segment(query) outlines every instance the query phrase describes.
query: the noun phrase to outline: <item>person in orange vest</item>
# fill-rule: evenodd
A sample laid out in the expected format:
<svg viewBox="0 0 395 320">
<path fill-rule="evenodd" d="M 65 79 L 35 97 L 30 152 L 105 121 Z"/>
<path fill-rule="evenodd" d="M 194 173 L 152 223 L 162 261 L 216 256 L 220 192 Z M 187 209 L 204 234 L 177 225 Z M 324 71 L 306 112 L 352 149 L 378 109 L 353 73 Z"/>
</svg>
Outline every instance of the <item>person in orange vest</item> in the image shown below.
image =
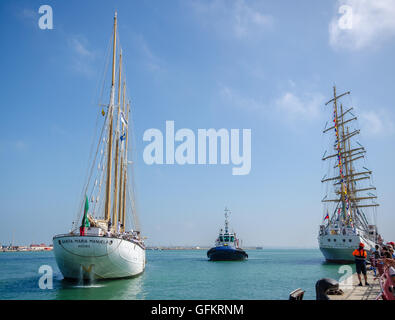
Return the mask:
<svg viewBox="0 0 395 320">
<path fill-rule="evenodd" d="M 361 275 L 361 271 L 364 276 L 365 284 L 367 287 L 369 284 L 367 281 L 367 274 L 366 263 L 367 253 L 365 249 L 364 251 L 364 244 L 360 243 L 358 249 L 354 250 L 353 255 L 355 258 L 355 262 L 357 275 L 359 280 L 359 286 L 362 286 Z"/>
</svg>

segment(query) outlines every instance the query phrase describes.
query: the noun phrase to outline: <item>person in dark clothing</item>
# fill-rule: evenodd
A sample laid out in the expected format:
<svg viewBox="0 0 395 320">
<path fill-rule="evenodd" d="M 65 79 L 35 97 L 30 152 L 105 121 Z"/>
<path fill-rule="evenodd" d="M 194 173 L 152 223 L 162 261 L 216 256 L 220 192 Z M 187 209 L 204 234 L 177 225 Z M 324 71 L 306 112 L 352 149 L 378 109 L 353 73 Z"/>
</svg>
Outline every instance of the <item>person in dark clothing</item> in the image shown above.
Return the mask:
<svg viewBox="0 0 395 320">
<path fill-rule="evenodd" d="M 369 284 L 367 281 L 367 276 L 366 263 L 367 253 L 365 249 L 364 251 L 364 244 L 360 243 L 358 249 L 354 250 L 353 255 L 355 258 L 355 262 L 357 275 L 359 280 L 359 286 L 362 286 L 361 276 L 361 272 L 364 276 L 365 284 L 367 287 Z"/>
<path fill-rule="evenodd" d="M 380 259 L 381 255 L 380 248 L 377 244 L 375 247 L 374 256 L 374 257 L 377 261 L 377 259 Z"/>
</svg>

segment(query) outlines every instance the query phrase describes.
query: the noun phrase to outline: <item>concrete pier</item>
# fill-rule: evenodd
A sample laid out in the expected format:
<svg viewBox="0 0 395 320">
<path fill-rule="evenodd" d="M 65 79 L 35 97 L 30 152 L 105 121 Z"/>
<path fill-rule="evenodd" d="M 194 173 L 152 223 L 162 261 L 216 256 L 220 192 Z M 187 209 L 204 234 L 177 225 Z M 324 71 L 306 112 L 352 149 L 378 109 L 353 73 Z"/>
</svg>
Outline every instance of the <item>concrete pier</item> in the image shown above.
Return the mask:
<svg viewBox="0 0 395 320">
<path fill-rule="evenodd" d="M 330 300 L 374 300 L 378 297 L 381 292 L 379 281 L 379 278 L 375 278 L 373 270 L 368 270 L 367 273 L 369 286 L 365 286 L 364 278 L 361 274 L 363 286 L 358 286 L 359 282 L 356 272 L 351 276 L 343 281 L 339 283 L 339 287 L 344 293 L 341 295 L 329 295 Z"/>
</svg>

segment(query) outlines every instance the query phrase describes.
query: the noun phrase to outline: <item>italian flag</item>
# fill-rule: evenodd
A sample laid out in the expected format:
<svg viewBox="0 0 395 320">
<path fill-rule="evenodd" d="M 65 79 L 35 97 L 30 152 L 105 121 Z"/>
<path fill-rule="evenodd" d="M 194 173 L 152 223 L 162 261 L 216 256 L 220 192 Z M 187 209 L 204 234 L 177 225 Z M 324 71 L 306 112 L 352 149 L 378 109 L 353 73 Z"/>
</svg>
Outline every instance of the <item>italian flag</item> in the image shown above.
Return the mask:
<svg viewBox="0 0 395 320">
<path fill-rule="evenodd" d="M 87 215 L 88 213 L 89 207 L 89 203 L 87 195 L 86 197 L 84 210 L 84 214 L 83 216 L 81 225 L 80 230 L 80 234 L 81 236 L 85 235 L 85 229 L 86 227 L 90 227 L 90 223 Z"/>
</svg>

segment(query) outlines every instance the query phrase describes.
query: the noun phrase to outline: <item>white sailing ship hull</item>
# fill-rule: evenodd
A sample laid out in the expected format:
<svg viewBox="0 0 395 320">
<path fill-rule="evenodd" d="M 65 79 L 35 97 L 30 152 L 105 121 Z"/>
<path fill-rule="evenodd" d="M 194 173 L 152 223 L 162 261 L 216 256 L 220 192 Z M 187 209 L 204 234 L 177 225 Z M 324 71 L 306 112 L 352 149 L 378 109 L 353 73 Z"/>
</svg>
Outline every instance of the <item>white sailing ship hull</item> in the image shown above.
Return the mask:
<svg viewBox="0 0 395 320">
<path fill-rule="evenodd" d="M 54 252 L 57 264 L 65 279 L 110 279 L 132 277 L 140 274 L 144 271 L 146 259 L 145 248 L 137 242 L 116 238 L 93 236 L 65 235 L 53 237 Z"/>
<path fill-rule="evenodd" d="M 374 242 L 359 235 L 350 235 L 330 234 L 325 235 L 321 235 L 318 239 L 319 243 L 319 247 L 325 258 L 328 262 L 341 263 L 351 263 L 355 260 L 352 254 L 354 250 L 358 248 L 361 241 L 365 245 L 364 249 L 369 253 L 370 249 L 374 248 L 375 244 Z"/>
</svg>

